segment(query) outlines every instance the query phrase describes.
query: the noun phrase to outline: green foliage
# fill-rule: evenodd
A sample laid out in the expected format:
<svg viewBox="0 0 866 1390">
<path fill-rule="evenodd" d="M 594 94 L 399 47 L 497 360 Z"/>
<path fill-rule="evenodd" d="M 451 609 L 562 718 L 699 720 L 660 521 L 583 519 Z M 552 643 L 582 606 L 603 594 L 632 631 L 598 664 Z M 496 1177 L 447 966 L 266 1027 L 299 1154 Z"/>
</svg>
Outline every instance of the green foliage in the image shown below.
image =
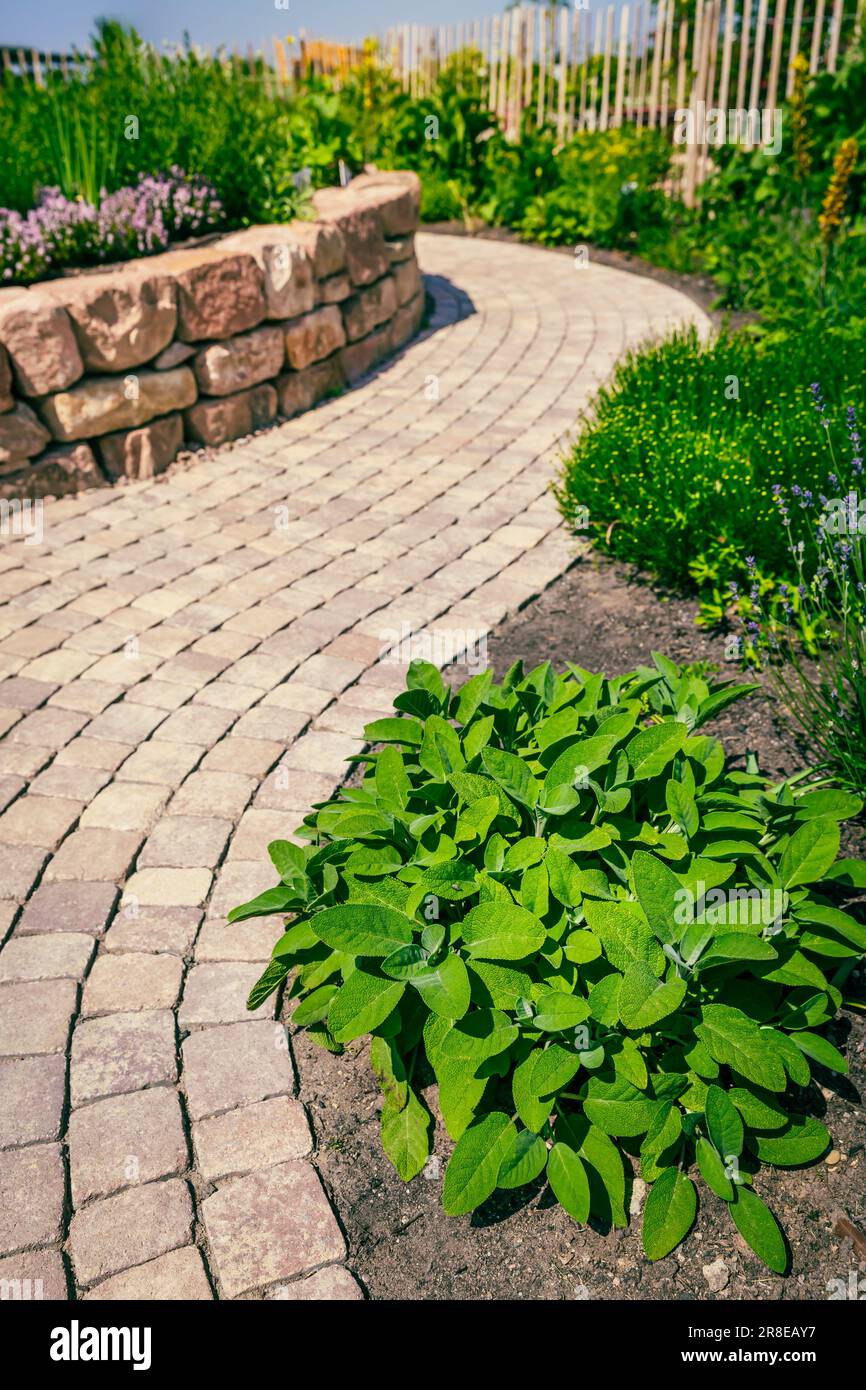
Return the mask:
<svg viewBox="0 0 866 1390">
<path fill-rule="evenodd" d="M 714 685 L 657 654 L 653 665 L 610 680 L 573 666 L 558 676 L 547 662 L 526 675 L 519 662 L 498 685 L 487 670 L 452 692 L 434 666 L 413 661 L 394 717 L 366 727 L 365 779 L 312 810 L 296 834 L 308 844 L 274 843 L 269 849 L 281 883 L 229 916 L 292 916 L 249 1007 L 286 982 L 298 1025 L 331 1050 L 372 1032 L 371 1063 L 383 1091 L 382 1145 L 405 1181 L 422 1171 L 430 1151 L 430 1116 L 420 1089 L 433 1073 L 443 1120 L 454 1146 L 444 1179 L 443 1204 L 449 1214 L 470 1213 L 494 1194 L 545 1178 L 572 1219 L 626 1226 L 633 1170 L 652 1185 L 644 1216 L 643 1243 L 649 1259 L 662 1259 L 683 1239 L 697 1216 L 696 1178 L 729 1205 L 736 1228 L 773 1270 L 786 1268 L 785 1244 L 773 1216 L 751 1189 L 761 1165 L 798 1165 L 818 1158 L 829 1142 L 824 1126 L 792 1109 L 790 1085 L 807 1086 L 813 1060 L 842 1071 L 846 1062 L 820 1031 L 840 1007 L 842 985 L 866 946 L 866 927 L 833 905 L 834 884 L 861 880 L 860 866 L 836 861 L 840 820 L 860 810 L 857 799 L 734 771 L 704 724 L 753 686 Z"/>
<path fill-rule="evenodd" d="M 699 592 L 708 621 L 719 622 L 732 604 L 730 585 L 751 579 L 745 557 L 754 554 L 760 574 L 797 583 L 788 539 L 773 501 L 773 486 L 795 483 L 817 496 L 827 490 L 827 434 L 816 414 L 808 386 L 820 379 L 828 402 L 837 407 L 830 434 L 840 451 L 846 445 L 843 406 L 862 400 L 866 386 L 866 341 L 861 334 L 836 332 L 778 342 L 762 342 L 742 333 L 725 333 L 704 345 L 693 330 L 624 358 L 616 368 L 610 385 L 602 389 L 559 478 L 557 497 L 568 522 L 586 529 L 612 555 L 651 571 L 682 590 Z"/>
</svg>

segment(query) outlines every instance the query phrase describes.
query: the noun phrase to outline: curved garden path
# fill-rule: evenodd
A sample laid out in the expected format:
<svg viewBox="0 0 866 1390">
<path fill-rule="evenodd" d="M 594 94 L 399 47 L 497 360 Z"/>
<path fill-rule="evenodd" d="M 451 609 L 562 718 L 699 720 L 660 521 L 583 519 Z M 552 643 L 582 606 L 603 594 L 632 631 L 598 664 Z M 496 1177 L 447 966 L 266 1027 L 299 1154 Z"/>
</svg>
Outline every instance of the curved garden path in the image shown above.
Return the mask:
<svg viewBox="0 0 866 1390">
<path fill-rule="evenodd" d="M 41 543 L 3 532 L 0 544 L 0 889 L 0 1279 L 4 1295 L 101 1298 L 360 1297 L 344 1261 L 344 1239 L 319 1178 L 286 1031 L 270 1011 L 247 1016 L 243 1003 L 273 944 L 274 921 L 225 926 L 226 909 L 273 883 L 265 849 L 340 781 L 366 721 L 388 711 L 404 667 L 381 649 L 418 633 L 442 664 L 555 579 L 574 553 L 548 490 L 559 440 L 623 349 L 680 323 L 707 323 L 689 299 L 659 283 L 517 245 L 420 235 L 419 253 L 437 309 L 428 329 L 397 359 L 360 387 L 291 422 L 156 480 L 45 504 Z"/>
</svg>

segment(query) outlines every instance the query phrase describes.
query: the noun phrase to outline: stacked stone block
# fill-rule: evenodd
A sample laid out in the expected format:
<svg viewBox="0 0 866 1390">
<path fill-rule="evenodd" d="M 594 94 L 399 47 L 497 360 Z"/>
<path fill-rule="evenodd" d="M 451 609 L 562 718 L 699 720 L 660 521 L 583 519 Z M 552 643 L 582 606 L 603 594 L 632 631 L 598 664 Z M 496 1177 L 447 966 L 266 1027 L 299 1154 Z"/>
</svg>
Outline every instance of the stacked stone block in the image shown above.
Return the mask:
<svg viewBox="0 0 866 1390">
<path fill-rule="evenodd" d="M 59 495 L 125 478 L 148 478 L 165 470 L 186 441 L 212 447 L 251 433 L 281 416 L 292 417 L 358 380 L 406 343 L 419 329 L 425 301 L 414 249 L 420 192 L 417 176 L 406 172 L 369 172 L 346 187 L 321 190 L 314 195 L 315 221 L 252 228 L 223 237 L 215 244 L 176 251 L 23 289 L 0 289 L 0 498 Z"/>
</svg>

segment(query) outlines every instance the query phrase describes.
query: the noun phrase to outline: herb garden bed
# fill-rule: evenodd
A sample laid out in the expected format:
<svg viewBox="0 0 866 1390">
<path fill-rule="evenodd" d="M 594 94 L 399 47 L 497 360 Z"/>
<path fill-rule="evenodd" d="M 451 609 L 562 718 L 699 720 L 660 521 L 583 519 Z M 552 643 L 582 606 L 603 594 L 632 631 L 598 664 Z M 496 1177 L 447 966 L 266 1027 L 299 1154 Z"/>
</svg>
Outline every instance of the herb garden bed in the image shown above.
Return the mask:
<svg viewBox="0 0 866 1390">
<path fill-rule="evenodd" d="M 763 1169 L 755 1187 L 782 1221 L 792 1253 L 789 1276 L 781 1279 L 765 1268 L 731 1226 L 725 1203 L 702 1188 L 697 1223 L 687 1240 L 668 1258 L 652 1264 L 642 1250 L 639 1218 L 622 1231 L 574 1224 L 542 1180 L 509 1193 L 499 1191 L 471 1216 L 451 1217 L 441 1211 L 442 1175 L 452 1144 L 438 1117 L 432 1073 L 417 1079 L 437 1120 L 432 1151 L 440 1166 L 404 1185 L 383 1152 L 379 1132 L 380 1091 L 370 1066 L 368 1041 L 350 1043 L 344 1055 L 334 1056 L 313 1045 L 303 1031 L 294 1036 L 303 1100 L 310 1108 L 317 1139 L 317 1163 L 343 1222 L 349 1243 L 348 1263 L 375 1299 L 593 1299 L 822 1298 L 848 1296 L 849 1270 L 857 1270 L 858 1254 L 835 1228 L 841 1216 L 863 1229 L 866 1222 L 861 1099 L 866 1083 L 866 1030 L 861 1016 L 844 1010 L 826 1033 L 849 1057 L 850 1075 L 841 1078 L 814 1065 L 811 1086 L 795 1093 L 789 1107 L 820 1118 L 831 1132 L 833 1149 L 813 1167 Z M 514 660 L 523 659 L 527 669 L 548 658 L 558 670 L 569 660 L 612 673 L 649 661 L 651 651 L 660 648 L 677 660 L 724 664 L 723 643 L 694 627 L 695 606 L 632 581 L 623 566 L 598 559 L 581 563 L 490 637 L 489 659 L 499 679 Z M 802 760 L 766 702 L 755 696 L 725 711 L 710 727 L 734 756 L 756 751 L 762 770 L 774 776 L 793 772 Z M 843 827 L 843 854 L 863 857 L 863 830 L 849 823 Z M 636 1217 L 646 1192 L 638 1180 L 630 1200 Z M 449 676 L 456 685 L 467 673 L 456 668 Z"/>
</svg>

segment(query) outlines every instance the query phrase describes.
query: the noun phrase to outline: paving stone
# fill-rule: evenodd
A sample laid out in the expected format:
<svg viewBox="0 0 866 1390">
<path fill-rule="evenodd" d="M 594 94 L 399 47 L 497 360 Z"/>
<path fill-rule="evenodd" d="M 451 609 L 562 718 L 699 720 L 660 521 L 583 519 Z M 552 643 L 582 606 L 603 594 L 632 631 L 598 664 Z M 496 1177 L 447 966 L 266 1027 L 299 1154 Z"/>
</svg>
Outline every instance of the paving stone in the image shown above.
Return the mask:
<svg viewBox="0 0 866 1390">
<path fill-rule="evenodd" d="M 262 973 L 260 963 L 234 962 L 196 963 L 187 976 L 178 1017 L 180 1028 L 185 1029 L 200 1025 L 235 1022 L 252 1019 L 246 1008 L 246 1000 L 253 985 Z"/>
<path fill-rule="evenodd" d="M 85 1300 L 118 1301 L 194 1301 L 213 1300 L 213 1295 L 200 1253 L 195 1246 L 185 1246 L 101 1282 L 83 1295 Z"/>
<path fill-rule="evenodd" d="M 7 844 L 40 847 L 50 849 L 55 847 L 80 816 L 84 802 L 54 797 L 47 801 L 29 796 L 20 797 L 0 818 L 0 842 Z"/>
<path fill-rule="evenodd" d="M 0 1260 L 0 1287 L 5 1291 L 2 1297 L 17 1301 L 62 1301 L 69 1297 L 66 1275 L 62 1258 L 58 1250 L 49 1248 L 37 1251 L 23 1251 Z"/>
<path fill-rule="evenodd" d="M 282 761 L 264 780 L 256 796 L 254 804 L 255 808 L 276 811 L 282 811 L 292 818 L 296 807 L 304 814 L 314 803 L 329 799 L 335 791 L 335 779 L 329 775 L 303 771 L 286 766 Z"/>
<path fill-rule="evenodd" d="M 200 1121 L 193 1126 L 193 1140 L 199 1170 L 205 1181 L 213 1181 L 305 1157 L 311 1151 L 312 1137 L 306 1112 L 300 1102 L 286 1097 L 277 1097 Z"/>
<path fill-rule="evenodd" d="M 202 757 L 202 748 L 191 744 L 183 744 L 167 740 L 151 740 L 135 751 L 117 771 L 118 784 L 133 781 L 148 784 L 157 784 L 177 788 Z"/>
<path fill-rule="evenodd" d="M 212 1027 L 192 1033 L 183 1043 L 183 1082 L 191 1118 L 195 1120 L 295 1090 L 294 1072 L 285 1029 L 279 1024 L 256 1017 L 253 1021 Z"/>
<path fill-rule="evenodd" d="M 30 790 L 31 796 L 42 796 L 50 798 L 72 799 L 84 803 L 90 802 L 110 779 L 110 773 L 104 770 L 60 766 L 55 763 L 42 772 L 31 785 Z"/>
<path fill-rule="evenodd" d="M 282 928 L 274 925 L 273 919 L 259 919 L 228 924 L 219 920 L 211 920 L 204 923 L 195 945 L 195 957 L 197 961 L 257 961 L 263 967 L 270 958 L 273 945 Z"/>
<path fill-rule="evenodd" d="M 100 956 L 95 962 L 85 985 L 82 1000 L 82 1017 L 98 1014 L 172 1008 L 177 1001 L 183 972 L 182 962 L 177 956 L 135 953 L 108 953 Z"/>
<path fill-rule="evenodd" d="M 147 831 L 154 823 L 167 797 L 167 789 L 158 785 L 125 781 L 121 784 L 111 785 L 99 793 L 82 814 L 80 824 L 84 828 L 112 829 L 122 831 Z"/>
<path fill-rule="evenodd" d="M 341 779 L 347 775 L 346 759 L 358 751 L 357 740 L 340 734 L 313 731 L 306 734 L 287 750 L 284 760 L 287 766 L 302 771 L 336 775 Z"/>
<path fill-rule="evenodd" d="M 0 706 L 21 711 L 37 709 L 58 689 L 56 683 L 37 681 L 25 677 L 13 676 L 0 682 Z"/>
<path fill-rule="evenodd" d="M 196 745 L 202 748 L 209 748 L 221 738 L 237 717 L 233 711 L 200 705 L 185 707 L 171 714 L 155 735 L 155 741 L 160 741 L 164 738 L 172 741 Z"/>
<path fill-rule="evenodd" d="M 76 830 L 63 842 L 46 870 L 45 881 L 51 883 L 67 880 L 80 881 L 98 879 L 113 881 L 122 879 L 129 869 L 143 839 L 141 832 L 89 827 Z"/>
<path fill-rule="evenodd" d="M 66 881 L 41 885 L 26 904 L 17 931 L 17 935 L 60 932 L 83 933 L 101 937 L 110 918 L 118 897 L 118 889 L 111 883 L 87 881 Z"/>
<path fill-rule="evenodd" d="M 285 811 L 277 811 L 262 809 L 253 809 L 245 812 L 238 826 L 230 848 L 229 860 L 255 861 L 266 857 L 269 844 L 276 840 L 293 838 L 292 832 L 295 828 L 295 817 L 287 816 Z"/>
<path fill-rule="evenodd" d="M 192 774 L 173 797 L 168 807 L 168 816 L 239 817 L 256 788 L 255 777 L 240 773 L 228 771 L 200 770 Z"/>
<path fill-rule="evenodd" d="M 26 1246 L 45 1245 L 60 1238 L 65 1185 L 59 1144 L 50 1143 L 0 1152 L 0 1254 L 7 1255 Z"/>
<path fill-rule="evenodd" d="M 93 768 L 114 771 L 133 751 L 132 745 L 108 740 L 80 737 L 62 749 L 57 755 L 55 766 L 63 766 Z"/>
<path fill-rule="evenodd" d="M 138 858 L 138 867 L 162 866 L 214 868 L 221 856 L 233 827 L 229 820 L 200 817 L 170 816 L 164 819 L 155 827 Z"/>
<path fill-rule="evenodd" d="M 225 917 L 232 908 L 257 896 L 267 888 L 273 887 L 274 871 L 269 861 L 256 860 L 251 862 L 233 861 L 225 864 L 220 868 L 216 885 L 213 891 L 210 903 L 210 915 L 217 918 Z"/>
<path fill-rule="evenodd" d="M 38 877 L 47 859 L 47 851 L 41 848 L 0 846 L 0 899 L 22 899 L 27 896 Z"/>
<path fill-rule="evenodd" d="M 207 753 L 202 762 L 202 771 L 221 771 L 247 775 L 257 778 L 263 777 L 283 753 L 285 745 L 272 739 L 252 738 L 241 738 L 232 732 Z"/>
<path fill-rule="evenodd" d="M 73 1033 L 71 1053 L 71 1099 L 74 1107 L 102 1096 L 119 1094 L 176 1080 L 177 1070 L 174 1017 L 168 1010 L 150 1012 L 119 1013 L 80 1022 Z"/>
<path fill-rule="evenodd" d="M 86 730 L 86 738 L 95 740 L 121 743 L 135 747 L 144 742 L 165 719 L 164 711 L 122 701 L 111 706 L 91 721 Z"/>
<path fill-rule="evenodd" d="M 345 1243 L 317 1173 L 308 1162 L 290 1162 L 226 1182 L 202 1203 L 202 1213 L 219 1281 L 224 1295 L 231 1298 L 345 1256 Z"/>
<path fill-rule="evenodd" d="M 354 1277 L 341 1265 L 331 1265 L 311 1275 L 286 1284 L 280 1284 L 266 1294 L 267 1300 L 298 1301 L 363 1301 L 364 1297 L 363 1292 Z"/>
<path fill-rule="evenodd" d="M 35 982 L 12 983 L 0 985 L 0 1056 L 6 1057 L 23 1055 L 64 1053 L 66 1047 L 70 1024 L 77 1000 L 77 986 L 74 980 L 63 979 Z"/>
<path fill-rule="evenodd" d="M 53 749 L 59 749 L 69 742 L 87 723 L 86 716 L 76 712 L 51 709 L 39 709 L 30 714 L 13 728 L 7 735 L 8 740 L 14 744 L 20 743 Z"/>
<path fill-rule="evenodd" d="M 145 907 L 129 901 L 118 914 L 104 939 L 105 949 L 110 952 L 150 952 L 169 953 L 181 956 L 188 954 L 195 939 L 203 914 L 199 909 L 149 906 Z"/>
<path fill-rule="evenodd" d="M 103 1197 L 127 1187 L 182 1173 L 188 1166 L 188 1148 L 178 1096 L 173 1088 L 156 1087 L 98 1101 L 72 1112 L 69 1121 L 68 1138 L 72 1200 L 76 1208 L 94 1197 Z"/>
<path fill-rule="evenodd" d="M 66 1056 L 58 1055 L 0 1059 L 0 1147 L 28 1144 L 37 1141 L 53 1140 L 59 1138 L 66 1087 Z"/>
<path fill-rule="evenodd" d="M 96 945 L 91 935 L 83 933 L 57 932 L 49 935 L 17 937 L 7 942 L 0 954 L 0 983 L 68 978 L 81 981 Z"/>
<path fill-rule="evenodd" d="M 68 1245 L 77 1281 L 85 1285 L 104 1277 L 143 1263 L 176 1248 L 190 1244 L 192 1235 L 193 1209 L 187 1185 L 178 1178 L 131 1189 L 91 1204 L 75 1213 L 70 1224 Z"/>
<path fill-rule="evenodd" d="M 125 885 L 123 903 L 133 900 L 141 906 L 197 907 L 204 902 L 210 889 L 212 878 L 211 870 L 203 868 L 145 868 L 133 874 Z"/>
</svg>

